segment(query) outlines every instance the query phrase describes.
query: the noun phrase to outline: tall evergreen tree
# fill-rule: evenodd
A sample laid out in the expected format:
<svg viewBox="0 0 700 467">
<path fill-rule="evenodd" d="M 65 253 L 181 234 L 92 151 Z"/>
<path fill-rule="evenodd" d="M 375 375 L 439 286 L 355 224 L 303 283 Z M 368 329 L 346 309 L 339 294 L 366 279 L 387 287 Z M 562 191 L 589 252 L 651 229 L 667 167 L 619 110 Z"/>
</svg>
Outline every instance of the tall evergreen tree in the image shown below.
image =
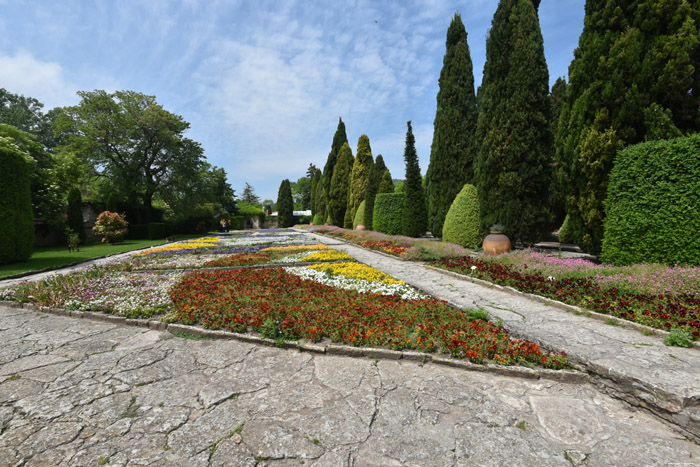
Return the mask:
<svg viewBox="0 0 700 467">
<path fill-rule="evenodd" d="M 440 236 L 445 217 L 455 197 L 466 183 L 471 183 L 473 179 L 473 167 L 476 150 L 475 139 L 475 131 L 477 123 L 477 109 L 474 88 L 473 68 L 467 41 L 467 34 L 459 14 L 455 14 L 447 32 L 446 49 L 439 81 L 439 88 L 430 161 L 426 175 L 426 191 L 428 211 L 428 228 L 435 236 Z"/>
<path fill-rule="evenodd" d="M 328 215 L 328 207 L 330 203 L 330 190 L 334 169 L 340 149 L 344 143 L 348 142 L 346 133 L 345 124 L 340 117 L 339 122 L 333 138 L 331 150 L 329 154 L 323 170 L 322 185 L 321 192 L 318 197 L 318 203 L 317 208 L 325 219 Z"/>
<path fill-rule="evenodd" d="M 377 192 L 379 191 L 379 187 L 381 183 L 384 173 L 387 169 L 382 155 L 380 154 L 376 156 L 374 163 L 375 169 L 375 181 Z"/>
<path fill-rule="evenodd" d="M 374 163 L 368 136 L 363 134 L 359 137 L 357 151 L 355 160 L 353 165 L 347 210 L 350 215 L 346 214 L 346 220 L 350 219 L 350 225 L 352 228 L 352 221 L 355 217 L 358 208 L 360 204 L 364 199 L 366 194 L 367 185 L 370 181 L 371 167 Z M 343 224 L 347 227 L 347 222 Z"/>
<path fill-rule="evenodd" d="M 365 194 L 364 216 L 364 225 L 366 229 L 373 230 L 373 216 L 375 199 L 378 191 L 378 185 L 373 181 L 377 181 L 376 172 L 376 163 L 370 166 L 369 177 L 370 181 L 367 185 Z"/>
<path fill-rule="evenodd" d="M 386 169 L 382 178 L 379 188 L 378 193 L 394 193 L 394 186 L 392 178 L 390 173 L 388 169 Z"/>
<path fill-rule="evenodd" d="M 68 196 L 67 222 L 69 228 L 73 230 L 74 233 L 78 234 L 81 243 L 85 243 L 86 237 L 86 233 L 84 227 L 82 211 L 82 198 L 80 190 L 74 187 L 69 191 Z"/>
<path fill-rule="evenodd" d="M 329 200 L 329 216 L 333 225 L 343 227 L 344 224 L 345 214 L 348 204 L 348 196 L 351 176 L 354 160 L 350 146 L 345 142 L 339 152 L 332 179 Z"/>
<path fill-rule="evenodd" d="M 604 201 L 607 195 L 608 178 L 616 152 L 623 147 L 649 139 L 663 138 L 685 133 L 697 132 L 700 127 L 698 86 L 699 82 L 700 44 L 699 34 L 700 8 L 696 0 L 632 0 L 621 2 L 610 0 L 586 1 L 583 31 L 569 69 L 569 93 L 560 120 L 556 159 L 566 176 L 568 214 L 574 240 L 587 251 L 598 254 L 602 244 L 604 213 Z"/>
<path fill-rule="evenodd" d="M 501 0 L 495 13 L 486 46 L 486 59 L 482 84 L 480 88 L 477 139 L 481 145 L 475 168 L 483 228 L 495 224 L 504 224 L 506 234 L 516 241 L 533 242 L 542 238 L 550 224 L 548 201 L 553 146 L 550 123 L 548 72 L 544 54 L 543 41 L 535 8 L 530 0 Z"/>
<path fill-rule="evenodd" d="M 405 235 L 413 237 L 417 237 L 425 233 L 427 225 L 426 204 L 422 184 L 422 180 L 417 153 L 415 147 L 415 140 L 412 130 L 411 122 L 408 120 L 407 125 L 406 142 L 404 156 L 406 170 L 405 174 L 404 191 L 403 230 Z"/>
<path fill-rule="evenodd" d="M 290 227 L 294 225 L 294 221 L 293 210 L 294 210 L 291 186 L 289 179 L 284 179 L 281 183 L 278 193 L 277 203 L 278 217 L 278 226 L 282 228 Z"/>
<path fill-rule="evenodd" d="M 312 178 L 311 191 L 311 203 L 310 203 L 313 216 L 317 213 L 317 206 L 318 188 L 320 184 L 322 177 L 322 172 L 317 169 Z"/>
<path fill-rule="evenodd" d="M 552 172 L 552 178 L 550 192 L 550 203 L 552 214 L 552 220 L 551 231 L 561 226 L 566 215 L 566 178 L 561 168 L 554 162 Z M 559 120 L 566 102 L 568 89 L 568 85 L 566 81 L 563 77 L 558 77 L 552 87 L 550 95 L 550 107 L 551 111 L 550 124 L 551 134 L 556 137 L 558 133 Z"/>
<path fill-rule="evenodd" d="M 241 197 L 241 201 L 245 203 L 257 206 L 260 204 L 260 198 L 255 194 L 254 189 L 248 182 L 245 182 L 245 187 Z"/>
</svg>

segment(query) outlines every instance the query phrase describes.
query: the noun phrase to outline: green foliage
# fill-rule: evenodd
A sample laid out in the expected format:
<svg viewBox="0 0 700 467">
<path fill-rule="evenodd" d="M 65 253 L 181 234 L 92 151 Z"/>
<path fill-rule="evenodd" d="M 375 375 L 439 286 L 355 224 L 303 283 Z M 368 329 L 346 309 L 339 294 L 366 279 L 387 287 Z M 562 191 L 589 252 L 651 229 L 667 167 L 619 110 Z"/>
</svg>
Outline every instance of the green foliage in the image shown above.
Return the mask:
<svg viewBox="0 0 700 467">
<path fill-rule="evenodd" d="M 317 169 L 312 178 L 311 187 L 311 192 L 310 209 L 312 210 L 312 214 L 316 215 L 317 211 L 317 200 L 319 187 L 321 183 L 322 177 L 322 172 Z"/>
<path fill-rule="evenodd" d="M 362 225 L 366 227 L 364 214 L 365 212 L 365 206 L 366 202 L 363 200 L 358 208 L 358 209 L 354 218 L 352 228 L 356 229 L 358 225 Z"/>
<path fill-rule="evenodd" d="M 559 243 L 574 243 L 573 233 L 570 226 L 570 216 L 567 215 L 564 220 L 559 231 Z"/>
<path fill-rule="evenodd" d="M 379 188 L 378 193 L 394 193 L 394 185 L 392 180 L 391 175 L 387 168 L 384 172 Z"/>
<path fill-rule="evenodd" d="M 479 202 L 477 190 L 473 185 L 466 184 L 454 200 L 447 214 L 443 228 L 443 235 L 442 240 L 446 242 L 456 243 L 469 248 L 475 248 L 480 246 L 484 237 L 482 227 L 481 229 Z"/>
<path fill-rule="evenodd" d="M 328 213 L 332 221 L 332 224 L 337 226 L 342 227 L 345 219 L 345 214 L 348 204 L 348 199 L 350 184 L 350 179 L 354 162 L 354 157 L 348 144 L 344 143 L 341 147 L 333 173 L 328 203 Z"/>
<path fill-rule="evenodd" d="M 68 226 L 73 232 L 77 234 L 81 243 L 85 243 L 86 237 L 83 220 L 82 207 L 82 196 L 80 190 L 77 188 L 72 188 L 68 194 L 68 201 L 67 220 Z"/>
<path fill-rule="evenodd" d="M 347 208 L 344 216 L 343 227 L 346 229 L 353 229 L 353 220 L 351 216 L 351 210 Z"/>
<path fill-rule="evenodd" d="M 8 92 L 5 88 L 0 88 L 0 123 L 6 124 L 14 127 L 24 132 L 34 135 L 43 147 L 52 148 L 56 145 L 51 124 L 57 112 L 55 109 L 44 114 L 42 110 L 44 105 L 34 98 L 22 95 L 18 95 Z"/>
<path fill-rule="evenodd" d="M 115 212 L 119 211 L 119 205 L 115 196 L 114 197 L 114 193 L 110 193 L 107 199 L 106 204 L 106 210 L 111 212 Z"/>
<path fill-rule="evenodd" d="M 371 182 L 366 185 L 365 199 L 358 209 L 362 209 L 363 211 L 364 220 L 363 224 L 367 230 L 372 230 L 373 218 L 373 211 L 375 199 L 378 189 L 378 184 Z M 370 180 L 376 180 L 377 178 L 375 174 L 376 167 L 371 164 L 369 176 Z"/>
<path fill-rule="evenodd" d="M 700 230 L 700 134 L 689 137 L 643 143 L 628 147 L 617 155 L 610 179 L 605 207 L 606 215 L 602 253 L 603 261 L 618 265 L 642 263 L 689 264 L 700 265 L 700 238 L 697 234 Z"/>
<path fill-rule="evenodd" d="M 370 142 L 368 136 L 363 134 L 359 137 L 358 144 L 357 153 L 352 170 L 347 210 L 349 211 L 349 217 L 350 221 L 354 220 L 358 208 L 360 204 L 365 198 L 368 183 L 372 174 L 371 167 L 373 164 L 373 157 L 371 151 Z"/>
<path fill-rule="evenodd" d="M 93 231 L 98 235 L 102 236 L 102 242 L 105 243 L 114 244 L 123 241 L 127 234 L 128 228 L 128 223 L 117 213 L 113 213 L 108 211 L 104 211 L 98 215 Z"/>
<path fill-rule="evenodd" d="M 301 177 L 295 182 L 290 182 L 295 210 L 305 210 L 309 209 L 311 196 L 311 180 L 307 177 Z M 297 205 L 299 209 L 295 209 Z"/>
<path fill-rule="evenodd" d="M 667 346 L 686 347 L 686 348 L 691 347 L 692 343 L 692 337 L 689 332 L 678 328 L 673 328 L 667 335 L 663 343 Z"/>
<path fill-rule="evenodd" d="M 316 213 L 313 218 L 313 221 L 314 225 L 322 225 L 324 224 L 324 220 L 321 215 L 320 213 Z"/>
<path fill-rule="evenodd" d="M 477 110 L 474 86 L 473 68 L 467 41 L 467 34 L 459 14 L 455 14 L 447 31 L 446 49 L 439 81 L 439 88 L 430 161 L 426 176 L 426 194 L 428 211 L 427 227 L 435 236 L 441 236 L 444 220 L 452 202 L 465 183 L 472 183 L 474 176 L 474 159 L 476 151 L 475 134 L 477 122 Z"/>
<path fill-rule="evenodd" d="M 250 205 L 260 205 L 260 198 L 256 195 L 253 187 L 247 182 L 245 182 L 245 186 L 241 196 L 241 201 Z"/>
<path fill-rule="evenodd" d="M 415 147 L 415 139 L 412 132 L 411 121 L 407 122 L 406 144 L 404 154 L 404 158 L 406 169 L 406 179 L 404 183 L 404 203 L 403 234 L 412 237 L 417 237 L 425 233 L 427 221 L 425 197 L 423 192 L 422 181 L 418 159 Z"/>
<path fill-rule="evenodd" d="M 587 2 L 583 30 L 569 70 L 569 91 L 557 138 L 557 162 L 566 176 L 564 186 L 568 186 L 567 207 L 576 243 L 587 251 L 597 254 L 601 249 L 604 227 L 604 205 L 615 153 L 621 148 L 643 141 L 696 132 L 700 125 L 697 65 L 700 61 L 699 10 L 696 3 L 685 0 L 643 0 L 616 2 L 609 1 Z"/>
<path fill-rule="evenodd" d="M 550 129 L 550 118 L 548 72 L 544 54 L 542 37 L 535 8 L 530 0 L 500 0 L 486 44 L 486 60 L 483 79 L 479 94 L 479 114 L 476 138 L 481 144 L 475 169 L 476 184 L 480 200 L 482 227 L 500 223 L 505 225 L 505 232 L 513 241 L 536 242 L 542 238 L 551 224 L 549 206 L 549 186 L 551 178 L 552 140 Z"/>
<path fill-rule="evenodd" d="M 141 239 L 149 239 L 149 224 L 129 224 L 128 234 L 126 238 L 130 240 Z"/>
<path fill-rule="evenodd" d="M 329 211 L 331 185 L 334 171 L 340 151 L 343 145 L 348 142 L 344 123 L 340 117 L 339 122 L 333 138 L 331 150 L 329 154 L 323 170 L 323 174 L 321 182 L 321 188 L 317 198 L 317 210 L 322 213 L 323 217 L 327 218 L 331 221 L 335 220 Z M 338 218 L 337 222 L 342 221 Z"/>
<path fill-rule="evenodd" d="M 376 191 L 378 194 L 384 173 L 389 169 L 386 166 L 382 155 L 380 154 L 376 156 L 374 161 L 375 177 L 375 181 Z"/>
<path fill-rule="evenodd" d="M 556 164 L 552 167 L 550 198 L 550 204 L 552 215 L 552 221 L 550 231 L 562 224 L 566 215 L 566 195 L 567 191 L 566 182 L 566 177 L 561 168 Z M 559 121 L 566 103 L 568 89 L 568 85 L 566 81 L 563 77 L 559 77 L 552 87 L 550 95 L 550 106 L 551 110 L 550 123 L 551 134 L 555 137 L 558 133 Z"/>
<path fill-rule="evenodd" d="M 31 198 L 30 181 L 30 175 L 35 162 L 29 155 L 19 150 L 10 138 L 0 137 L 0 172 L 3 180 L 0 184 L 0 264 L 7 264 L 26 260 L 31 256 L 34 239 L 34 228 Z"/>
<path fill-rule="evenodd" d="M 290 183 L 288 179 L 284 179 L 281 183 L 278 193 L 277 203 L 278 215 L 278 226 L 282 228 L 291 227 L 295 224 L 293 213 L 294 208 L 293 203 L 291 187 Z"/>
<path fill-rule="evenodd" d="M 168 235 L 169 225 L 165 223 L 159 222 L 152 222 L 147 225 L 148 231 L 148 238 L 152 240 L 160 239 L 164 239 Z"/>
<path fill-rule="evenodd" d="M 404 193 L 381 193 L 376 196 L 375 201 L 373 224 L 373 230 L 379 232 L 391 235 L 398 235 L 403 233 L 403 225 Z"/>
</svg>

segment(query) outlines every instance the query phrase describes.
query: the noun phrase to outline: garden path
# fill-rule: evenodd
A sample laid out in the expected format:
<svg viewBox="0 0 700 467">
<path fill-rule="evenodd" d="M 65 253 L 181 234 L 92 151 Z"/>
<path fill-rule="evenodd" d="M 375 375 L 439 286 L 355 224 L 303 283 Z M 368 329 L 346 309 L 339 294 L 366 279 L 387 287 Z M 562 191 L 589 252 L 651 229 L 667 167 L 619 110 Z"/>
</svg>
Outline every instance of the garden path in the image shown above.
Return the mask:
<svg viewBox="0 0 700 467">
<path fill-rule="evenodd" d="M 647 409 L 682 428 L 696 440 L 700 440 L 700 348 L 665 347 L 662 337 L 646 336 L 637 330 L 607 324 L 602 321 L 583 316 L 528 298 L 522 294 L 513 294 L 496 287 L 488 287 L 433 268 L 421 263 L 405 261 L 351 244 L 345 241 L 311 233 L 306 233 L 319 241 L 349 254 L 359 261 L 383 271 L 439 299 L 445 300 L 458 307 L 482 308 L 494 318 L 503 320 L 505 326 L 515 336 L 529 340 L 551 349 L 564 349 L 571 359 L 588 371 L 597 385 L 610 394 Z"/>
<path fill-rule="evenodd" d="M 379 360 L 298 352 L 230 340 L 193 340 L 150 329 L 55 315 L 0 304 L 0 465 L 136 465 L 335 466 L 578 465 L 600 466 L 623 465 L 696 464 L 700 458 L 700 448 L 652 416 L 598 391 L 594 386 L 510 377 L 404 360 Z"/>
</svg>

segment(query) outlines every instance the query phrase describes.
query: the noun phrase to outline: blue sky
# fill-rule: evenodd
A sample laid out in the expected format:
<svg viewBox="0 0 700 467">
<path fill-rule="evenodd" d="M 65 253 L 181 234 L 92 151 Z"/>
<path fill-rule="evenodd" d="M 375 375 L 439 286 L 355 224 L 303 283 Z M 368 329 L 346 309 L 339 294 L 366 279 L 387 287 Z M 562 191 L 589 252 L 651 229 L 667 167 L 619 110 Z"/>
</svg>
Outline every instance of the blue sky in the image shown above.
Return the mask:
<svg viewBox="0 0 700 467">
<path fill-rule="evenodd" d="M 403 156 L 406 121 L 412 121 L 421 168 L 424 174 L 429 161 L 439 75 L 445 50 L 445 34 L 454 12 L 459 12 L 467 30 L 476 84 L 480 84 L 485 58 L 485 40 L 498 0 L 342 0 L 237 0 L 129 1 L 0 0 L 0 86 L 11 92 L 37 98 L 48 108 L 78 104 L 76 90 L 132 90 L 153 95 L 165 109 L 180 115 L 192 125 L 187 136 L 201 143 L 209 162 L 226 170 L 232 187 L 240 194 L 247 180 L 261 198 L 275 199 L 281 179 L 295 180 L 304 175 L 310 162 L 321 168 L 325 163 L 339 116 L 343 118 L 354 153 L 359 135 L 368 134 L 374 155 L 382 154 L 394 178 L 404 178 Z M 559 76 L 565 76 L 583 26 L 584 0 L 541 0 L 540 18 L 551 83 Z"/>
</svg>

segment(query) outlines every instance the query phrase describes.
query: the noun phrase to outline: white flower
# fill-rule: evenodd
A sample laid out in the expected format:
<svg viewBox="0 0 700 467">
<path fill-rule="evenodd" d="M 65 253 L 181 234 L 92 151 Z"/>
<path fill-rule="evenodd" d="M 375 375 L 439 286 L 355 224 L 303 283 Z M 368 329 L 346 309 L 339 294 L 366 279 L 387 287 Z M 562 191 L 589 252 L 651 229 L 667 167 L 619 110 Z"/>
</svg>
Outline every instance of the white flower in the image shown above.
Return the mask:
<svg viewBox="0 0 700 467">
<path fill-rule="evenodd" d="M 476 265 L 472 265 L 471 268 L 471 270 L 475 270 L 478 269 Z"/>
<path fill-rule="evenodd" d="M 548 276 L 546 280 L 551 281 L 555 280 L 555 277 L 551 276 Z"/>
</svg>

